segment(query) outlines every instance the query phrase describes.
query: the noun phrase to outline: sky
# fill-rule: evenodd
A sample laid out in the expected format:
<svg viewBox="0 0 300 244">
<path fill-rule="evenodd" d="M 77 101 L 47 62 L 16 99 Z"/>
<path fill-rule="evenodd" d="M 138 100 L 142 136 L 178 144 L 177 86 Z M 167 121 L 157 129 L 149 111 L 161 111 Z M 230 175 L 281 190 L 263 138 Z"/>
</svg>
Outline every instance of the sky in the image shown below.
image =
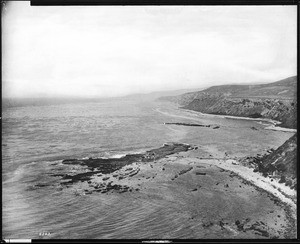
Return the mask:
<svg viewBox="0 0 300 244">
<path fill-rule="evenodd" d="M 30 6 L 30 2 L 9 1 L 3 10 L 2 17 L 2 97 L 110 97 L 127 95 L 134 93 L 146 93 L 157 91 L 198 88 L 221 84 L 275 81 L 296 75 L 297 71 L 297 6 L 50 6 Z"/>
</svg>

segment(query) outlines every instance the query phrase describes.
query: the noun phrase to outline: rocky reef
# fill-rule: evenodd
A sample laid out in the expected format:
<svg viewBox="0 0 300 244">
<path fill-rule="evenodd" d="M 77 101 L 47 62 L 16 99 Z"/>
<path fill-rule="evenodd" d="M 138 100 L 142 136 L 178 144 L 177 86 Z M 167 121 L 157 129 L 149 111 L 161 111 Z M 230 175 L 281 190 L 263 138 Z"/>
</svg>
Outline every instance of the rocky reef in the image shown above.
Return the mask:
<svg viewBox="0 0 300 244">
<path fill-rule="evenodd" d="M 206 128 L 212 127 L 210 128 L 217 129 L 221 127 L 217 125 L 209 125 L 211 124 L 205 125 L 193 123 L 187 123 L 177 122 L 175 123 L 163 123 L 166 125 L 172 125 L 187 126 L 202 127 L 208 127 Z"/>
<path fill-rule="evenodd" d="M 177 143 L 165 143 L 162 147 L 150 150 L 143 153 L 137 154 L 128 154 L 120 158 L 103 158 L 75 159 L 64 159 L 61 164 L 78 166 L 87 169 L 86 171 L 78 173 L 72 174 L 54 174 L 51 176 L 59 177 L 63 180 L 62 185 L 68 185 L 73 184 L 79 182 L 88 182 L 96 175 L 101 176 L 111 174 L 123 168 L 128 165 L 135 163 L 142 162 L 152 162 L 158 160 L 167 156 L 173 154 L 186 151 L 193 149 L 193 147 L 187 144 Z M 131 177 L 139 172 L 137 170 L 128 168 L 124 174 L 120 175 L 112 175 L 112 177 L 118 177 L 119 180 L 125 177 Z M 108 184 L 98 185 L 94 187 L 100 191 L 107 191 L 116 187 L 111 187 L 109 183 Z M 109 180 L 110 177 L 103 176 L 101 180 L 105 181 Z M 105 189 L 102 187 L 106 185 Z M 121 188 L 117 187 L 119 191 Z"/>
</svg>

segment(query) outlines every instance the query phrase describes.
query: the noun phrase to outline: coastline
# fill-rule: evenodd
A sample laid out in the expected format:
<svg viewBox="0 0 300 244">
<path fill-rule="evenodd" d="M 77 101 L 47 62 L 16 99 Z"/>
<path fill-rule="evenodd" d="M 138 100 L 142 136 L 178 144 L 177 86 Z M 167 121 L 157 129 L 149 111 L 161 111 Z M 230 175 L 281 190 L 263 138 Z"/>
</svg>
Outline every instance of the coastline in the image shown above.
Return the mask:
<svg viewBox="0 0 300 244">
<path fill-rule="evenodd" d="M 253 172 L 253 168 L 248 167 L 240 164 L 236 159 L 232 159 L 209 158 L 203 158 L 198 156 L 194 156 L 186 155 L 191 152 L 184 152 L 178 154 L 177 158 L 175 157 L 170 157 L 174 162 L 180 158 L 182 164 L 186 164 L 191 166 L 204 165 L 211 166 L 213 165 L 221 169 L 229 172 L 240 179 L 244 183 L 254 186 L 258 192 L 265 192 L 269 198 L 273 200 L 276 205 L 280 205 L 285 212 L 287 218 L 289 222 L 286 235 L 290 238 L 295 235 L 296 231 L 297 213 L 297 191 L 287 186 L 282 183 L 279 183 L 279 179 L 275 179 L 268 177 L 264 177 L 261 173 L 257 172 Z M 182 154 L 186 154 L 183 157 Z"/>
<path fill-rule="evenodd" d="M 256 121 L 261 124 L 264 122 L 271 124 L 272 125 L 265 125 L 264 129 L 268 130 L 272 130 L 286 132 L 297 132 L 297 129 L 281 127 L 278 125 L 282 124 L 282 122 L 275 120 L 264 118 L 254 118 L 239 116 L 213 114 L 209 114 L 196 111 L 182 108 L 178 107 L 180 108 L 175 108 L 181 111 L 186 112 L 197 116 L 198 118 L 187 117 L 182 115 L 172 115 L 157 108 L 155 111 L 160 112 L 158 113 L 166 114 L 173 117 L 177 117 L 187 119 L 196 120 L 200 117 L 198 116 L 212 117 L 230 119 L 243 120 Z"/>
<path fill-rule="evenodd" d="M 92 238 L 103 239 L 116 238 L 147 239 L 151 238 L 168 239 L 267 239 L 296 238 L 295 225 L 296 221 L 295 208 L 295 191 L 290 191 L 285 186 L 272 179 L 263 177 L 256 171 L 237 161 L 242 157 L 277 147 L 288 137 L 289 133 L 265 131 L 261 125 L 258 130 L 252 130 L 250 125 L 256 126 L 256 122 L 248 122 L 247 130 L 240 131 L 239 125 L 245 123 L 226 120 L 223 128 L 214 130 L 212 125 L 217 124 L 224 119 L 208 119 L 175 109 L 163 109 L 168 116 L 183 117 L 198 122 L 179 121 L 170 119 L 171 126 L 163 126 L 163 122 L 168 121 L 168 117 L 161 117 L 157 125 L 167 132 L 165 140 L 159 140 L 158 145 L 151 143 L 154 147 L 136 150 L 132 147 L 129 151 L 109 151 L 96 155 L 85 153 L 86 158 L 71 153 L 60 158 L 66 160 L 44 162 L 43 164 L 36 163 L 26 169 L 36 181 L 29 180 L 18 192 L 32 196 L 47 196 L 36 200 L 41 212 L 50 201 L 49 213 L 62 209 L 69 211 L 86 220 L 85 224 L 77 223 L 78 238 Z M 71 225 L 57 224 L 54 218 L 46 227 L 53 233 L 48 238 L 65 238 L 64 234 L 74 229 Z M 82 231 L 86 226 L 97 228 L 97 232 Z M 31 238 L 35 233 L 36 226 L 32 225 Z M 89 212 L 97 218 L 87 218 Z M 233 127 L 224 127 L 231 122 Z M 210 125 L 211 129 L 201 128 Z M 67 215 L 61 214 L 64 218 L 68 219 Z M 61 226 L 66 227 L 61 233 Z M 264 136 L 266 140 L 260 143 Z M 71 204 L 65 207 L 65 202 Z"/>
<path fill-rule="evenodd" d="M 184 206 L 183 216 L 192 220 L 197 218 L 202 224 L 203 230 L 211 231 L 208 238 L 215 238 L 212 234 L 221 233 L 229 238 L 281 238 L 295 238 L 296 214 L 296 191 L 291 189 L 275 180 L 263 177 L 259 172 L 253 172 L 253 169 L 240 164 L 237 160 L 229 158 L 218 158 L 218 154 L 210 152 L 210 156 L 192 145 L 191 150 L 184 150 L 153 159 L 137 161 L 100 175 L 95 169 L 87 180 L 74 182 L 62 191 L 71 193 L 78 197 L 94 197 L 104 199 L 113 197 L 118 201 L 133 201 L 142 205 L 152 206 L 150 211 L 160 211 L 166 207 L 176 209 Z M 236 213 L 230 206 L 238 205 L 242 209 Z M 202 238 L 199 229 L 193 238 Z M 197 213 L 202 208 L 215 209 Z M 252 197 L 266 200 L 258 200 L 251 203 Z M 222 202 L 225 206 L 216 207 Z M 255 212 L 251 209 L 259 207 Z M 162 147 L 172 145 L 167 143 Z M 216 217 L 210 217 L 215 212 Z M 189 144 L 182 143 L 186 145 L 189 149 Z M 244 223 L 242 228 L 239 223 Z M 173 235 L 167 238 L 174 238 Z M 218 200 L 221 196 L 222 201 Z"/>
<path fill-rule="evenodd" d="M 237 150 L 224 157 L 223 149 L 218 150 L 209 144 L 204 146 L 194 144 L 196 140 L 187 140 L 193 144 L 181 142 L 176 146 L 183 147 L 183 150 L 173 151 L 171 143 L 164 143 L 161 148 L 153 149 L 135 154 L 119 154 L 109 158 L 76 160 L 65 161 L 61 163 L 67 167 L 79 167 L 75 175 L 70 175 L 68 169 L 52 176 L 61 176 L 60 191 L 80 197 L 87 197 L 105 199 L 115 199 L 115 201 L 132 201 L 133 205 L 150 207 L 151 212 L 167 211 L 167 207 L 173 209 L 184 207 L 181 218 L 188 219 L 183 221 L 181 225 L 189 225 L 190 219 L 198 219 L 202 227 L 194 231 L 193 239 L 203 238 L 203 233 L 211 238 L 221 235 L 221 238 L 247 238 L 251 239 L 262 238 L 296 238 L 296 191 L 278 182 L 278 180 L 263 176 L 258 172 L 253 172 L 253 168 L 248 167 L 239 163 Z M 182 114 L 182 109 L 174 108 L 167 110 L 157 108 L 153 110 L 168 116 L 200 121 L 199 116 L 208 116 L 225 118 L 228 116 L 205 114 L 184 109 Z M 230 118 L 242 120 L 265 121 L 274 125 L 279 123 L 267 119 L 238 117 L 230 116 Z M 183 125 L 188 129 L 197 126 L 203 127 L 202 121 L 201 124 L 172 122 L 164 124 Z M 107 165 L 113 163 L 114 167 L 104 168 L 98 168 L 99 164 Z M 175 238 L 178 233 L 170 236 L 160 236 L 157 238 Z M 231 207 L 236 205 L 239 209 L 238 213 Z M 87 169 L 80 170 L 80 166 L 87 166 Z M 150 217 L 145 216 L 144 221 L 148 222 Z M 142 213 L 138 213 L 139 218 L 144 218 Z M 241 228 L 241 223 L 248 227 Z M 165 152 L 160 150 L 164 148 L 168 150 Z M 139 212 L 139 206 L 135 211 Z M 110 238 L 114 236 L 104 236 Z"/>
<path fill-rule="evenodd" d="M 212 114 L 204 113 L 196 111 L 183 108 L 177 108 L 179 109 L 193 114 L 198 115 L 214 117 L 225 118 L 229 119 L 246 120 L 257 121 L 261 121 L 270 123 L 275 126 L 278 125 L 280 125 L 282 122 L 276 120 L 264 118 L 255 118 L 240 116 L 227 115 L 219 114 Z"/>
</svg>

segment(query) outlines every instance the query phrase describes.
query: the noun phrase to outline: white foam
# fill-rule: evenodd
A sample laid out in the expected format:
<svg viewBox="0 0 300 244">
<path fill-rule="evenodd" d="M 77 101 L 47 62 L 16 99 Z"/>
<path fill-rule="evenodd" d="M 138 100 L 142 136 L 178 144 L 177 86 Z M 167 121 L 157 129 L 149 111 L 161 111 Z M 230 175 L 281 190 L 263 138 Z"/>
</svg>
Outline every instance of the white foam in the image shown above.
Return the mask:
<svg viewBox="0 0 300 244">
<path fill-rule="evenodd" d="M 265 129 L 269 130 L 273 130 L 287 132 L 297 132 L 297 129 L 293 129 L 289 128 L 280 127 L 272 125 L 270 126 L 265 127 Z"/>
<path fill-rule="evenodd" d="M 109 158 L 121 158 L 127 155 L 125 154 L 116 154 L 114 155 L 113 155 Z"/>
</svg>

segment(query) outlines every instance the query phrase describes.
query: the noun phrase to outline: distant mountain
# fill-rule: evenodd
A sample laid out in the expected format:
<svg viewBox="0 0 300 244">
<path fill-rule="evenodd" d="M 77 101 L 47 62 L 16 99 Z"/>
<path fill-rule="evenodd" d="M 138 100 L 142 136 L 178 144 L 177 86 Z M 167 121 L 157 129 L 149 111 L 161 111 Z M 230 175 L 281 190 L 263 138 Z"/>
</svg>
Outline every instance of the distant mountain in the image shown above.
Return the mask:
<svg viewBox="0 0 300 244">
<path fill-rule="evenodd" d="M 258 118 L 269 118 L 282 122 L 281 126 L 291 128 L 296 128 L 297 116 L 297 75 L 286 79 L 271 83 L 254 85 L 229 85 L 213 86 L 202 91 L 186 93 L 178 96 L 169 96 L 159 98 L 160 101 L 168 101 L 177 103 L 187 109 L 198 111 L 204 113 Z"/>
<path fill-rule="evenodd" d="M 179 90 L 173 90 L 163 91 L 159 91 L 148 93 L 144 93 L 132 94 L 125 96 L 116 98 L 116 99 L 127 100 L 146 100 L 146 101 L 159 99 L 161 97 L 170 96 L 176 96 L 189 92 L 195 92 L 199 90 L 200 89 L 181 89 Z"/>
<path fill-rule="evenodd" d="M 56 105 L 61 104 L 75 103 L 90 102 L 100 102 L 104 100 L 105 99 L 98 99 L 90 98 L 92 99 L 74 98 L 64 98 L 61 97 L 57 98 L 3 98 L 2 101 L 2 108 L 15 107 L 36 106 Z"/>
<path fill-rule="evenodd" d="M 183 90 L 178 90 L 164 91 L 154 92 L 143 94 L 133 94 L 125 96 L 118 97 L 98 98 L 90 98 L 68 97 L 48 97 L 26 98 L 2 98 L 2 108 L 13 107 L 36 106 L 43 106 L 50 105 L 82 103 L 96 102 L 115 101 L 126 101 L 130 100 L 147 101 L 157 100 L 156 99 L 162 96 L 174 96 L 188 92 L 196 90 L 194 89 L 181 89 Z"/>
</svg>

